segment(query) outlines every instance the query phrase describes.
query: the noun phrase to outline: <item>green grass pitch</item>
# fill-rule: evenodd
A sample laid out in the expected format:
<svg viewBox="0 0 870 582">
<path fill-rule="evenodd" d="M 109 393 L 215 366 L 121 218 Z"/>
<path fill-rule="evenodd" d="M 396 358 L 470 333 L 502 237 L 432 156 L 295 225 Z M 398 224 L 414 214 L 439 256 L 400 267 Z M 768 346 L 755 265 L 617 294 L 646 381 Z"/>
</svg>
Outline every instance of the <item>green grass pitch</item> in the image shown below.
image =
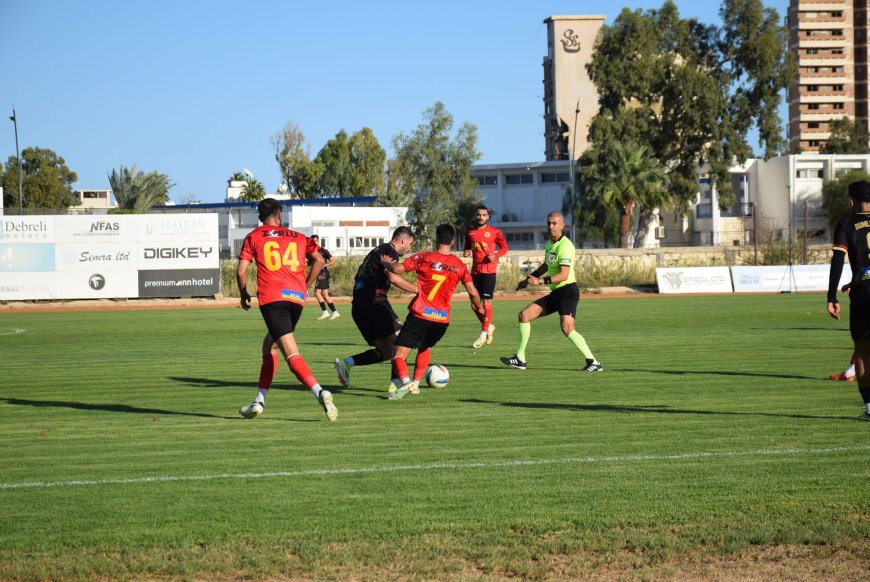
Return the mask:
<svg viewBox="0 0 870 582">
<path fill-rule="evenodd" d="M 580 355 L 561 334 L 555 315 L 533 323 L 526 371 L 505 368 L 497 358 L 516 352 L 516 314 L 526 302 L 495 300 L 495 344 L 476 350 L 469 347 L 480 330 L 465 300 L 454 302 L 454 321 L 431 359 L 450 368 L 450 386 L 387 402 L 388 365 L 353 369 L 351 389 L 339 388 L 331 361 L 365 349 L 346 305 L 339 320 L 316 321 L 319 309 L 307 307 L 296 335 L 301 351 L 323 386 L 334 391 L 340 419 L 333 424 L 283 365 L 262 417 L 243 421 L 236 412 L 255 395 L 264 326 L 258 312 L 227 308 L 30 313 L 25 310 L 0 311 L 0 579 L 457 579 L 708 576 L 711 563 L 800 551 L 797 576 L 818 573 L 845 580 L 870 567 L 870 424 L 856 420 L 862 405 L 854 383 L 829 382 L 826 375 L 844 369 L 852 352 L 847 323 L 829 319 L 822 294 L 581 299 L 577 326 L 606 370 L 601 374 L 582 373 Z"/>
</svg>

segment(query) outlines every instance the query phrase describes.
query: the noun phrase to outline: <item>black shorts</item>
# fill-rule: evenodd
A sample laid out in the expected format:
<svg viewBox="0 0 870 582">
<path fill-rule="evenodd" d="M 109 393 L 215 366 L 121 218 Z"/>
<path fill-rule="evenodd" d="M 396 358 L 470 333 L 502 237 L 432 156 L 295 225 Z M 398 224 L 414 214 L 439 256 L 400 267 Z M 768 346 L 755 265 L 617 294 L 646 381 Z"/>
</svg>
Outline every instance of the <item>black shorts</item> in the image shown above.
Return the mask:
<svg viewBox="0 0 870 582">
<path fill-rule="evenodd" d="M 395 334 L 402 327 L 398 317 L 388 302 L 382 301 L 364 304 L 352 303 L 352 318 L 367 344 L 373 346 L 375 341 Z"/>
<path fill-rule="evenodd" d="M 423 319 L 411 314 L 409 314 L 405 322 L 397 339 L 397 345 L 414 349 L 424 350 L 433 347 L 444 335 L 449 325 L 449 323 L 431 321 Z"/>
<path fill-rule="evenodd" d="M 276 340 L 282 336 L 291 333 L 295 332 L 295 327 L 301 316 L 303 308 L 301 304 L 288 301 L 278 301 L 259 306 L 259 309 L 272 339 Z"/>
<path fill-rule="evenodd" d="M 854 286 L 850 292 L 850 315 L 849 315 L 851 338 L 855 341 L 866 340 L 870 340 L 870 286 Z"/>
<path fill-rule="evenodd" d="M 481 273 L 472 275 L 472 281 L 475 287 L 478 291 L 482 299 L 492 299 L 495 291 L 497 275 L 495 273 L 491 274 L 485 274 Z"/>
<path fill-rule="evenodd" d="M 536 300 L 533 303 L 542 307 L 547 315 L 551 313 L 558 312 L 560 316 L 567 315 L 576 318 L 576 311 L 579 301 L 579 287 L 575 282 L 558 288 L 547 295 Z"/>
<path fill-rule="evenodd" d="M 325 276 L 319 275 L 315 282 L 315 289 L 326 290 L 330 289 L 330 275 L 327 273 Z"/>
</svg>

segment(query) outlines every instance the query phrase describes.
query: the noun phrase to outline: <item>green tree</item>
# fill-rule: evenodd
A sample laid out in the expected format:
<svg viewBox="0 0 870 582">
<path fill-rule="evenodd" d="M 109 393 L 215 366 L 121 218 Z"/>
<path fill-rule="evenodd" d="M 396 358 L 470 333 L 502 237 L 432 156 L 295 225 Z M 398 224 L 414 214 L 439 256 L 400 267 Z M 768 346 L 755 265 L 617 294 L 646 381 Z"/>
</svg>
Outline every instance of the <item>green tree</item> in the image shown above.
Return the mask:
<svg viewBox="0 0 870 582">
<path fill-rule="evenodd" d="M 349 194 L 354 197 L 367 196 L 380 196 L 385 192 L 386 182 L 385 169 L 386 153 L 370 128 L 365 127 L 351 135 L 349 142 L 350 164 L 348 182 Z"/>
<path fill-rule="evenodd" d="M 278 163 L 283 182 L 287 185 L 292 195 L 298 198 L 313 198 L 321 195 L 319 184 L 320 177 L 323 171 L 322 165 L 311 160 L 309 154 L 309 149 L 306 145 L 304 133 L 295 123 L 289 122 L 281 130 L 272 136 L 271 142 L 275 151 L 275 158 Z"/>
<path fill-rule="evenodd" d="M 853 122 L 846 116 L 829 122 L 830 137 L 826 140 L 821 149 L 821 153 L 828 154 L 863 154 L 870 153 L 870 138 L 865 124 L 860 122 Z"/>
<path fill-rule="evenodd" d="M 461 216 L 470 201 L 478 201 L 475 182 L 471 176 L 471 168 L 481 155 L 476 148 L 477 138 L 477 127 L 467 122 L 461 126 L 452 139 L 453 117 L 441 102 L 437 102 L 423 113 L 423 122 L 409 134 L 399 133 L 392 140 L 396 158 L 390 169 L 390 197 L 395 199 L 406 198 L 410 200 L 410 211 L 411 225 L 418 238 L 418 247 L 426 248 L 431 245 L 436 227 L 440 223 L 461 224 L 465 217 Z"/>
<path fill-rule="evenodd" d="M 581 166 L 580 174 L 582 187 L 589 194 L 592 206 L 601 206 L 619 211 L 619 244 L 621 248 L 629 248 L 635 210 L 639 207 L 646 218 L 638 223 L 649 225 L 649 219 L 656 206 L 670 206 L 673 202 L 664 186 L 666 182 L 666 172 L 656 159 L 651 156 L 647 147 L 633 144 L 614 143 L 609 151 L 598 150 L 603 155 L 598 163 Z M 642 236 L 635 236 L 635 246 L 642 246 Z"/>
<path fill-rule="evenodd" d="M 651 156 L 659 160 L 665 168 L 669 189 L 680 209 L 685 210 L 698 194 L 696 168 L 708 163 L 712 185 L 717 188 L 720 208 L 730 208 L 735 202 L 728 173 L 730 166 L 754 155 L 746 137 L 754 124 L 766 158 L 783 152 L 786 146 L 778 113 L 780 94 L 793 78 L 794 64 L 787 50 L 787 32 L 776 10 L 764 7 L 760 0 L 725 0 L 720 9 L 723 24 L 719 27 L 680 17 L 676 5 L 669 0 L 660 9 L 643 12 L 624 9 L 611 25 L 601 28 L 587 72 L 599 91 L 599 110 L 591 123 L 589 135 L 592 147 L 581 156 L 581 166 L 604 163 L 604 152 L 611 151 L 616 143 L 634 143 L 648 147 Z"/>
<path fill-rule="evenodd" d="M 323 168 L 319 183 L 322 195 L 344 197 L 375 196 L 381 195 L 385 189 L 385 169 L 386 153 L 377 140 L 371 129 L 366 127 L 350 136 L 343 129 L 321 149 L 315 159 Z"/>
<path fill-rule="evenodd" d="M 837 222 L 852 212 L 848 197 L 848 187 L 852 182 L 864 180 L 870 182 L 870 174 L 862 170 L 852 170 L 824 183 L 822 187 L 822 206 L 827 215 L 829 230 L 832 233 Z"/>
<path fill-rule="evenodd" d="M 231 181 L 246 181 L 246 176 L 241 172 L 237 171 L 233 173 L 229 179 Z"/>
<path fill-rule="evenodd" d="M 242 187 L 241 200 L 247 202 L 256 202 L 264 199 L 266 193 L 264 185 L 258 180 L 256 178 L 248 177 L 245 181 L 245 183 Z"/>
<path fill-rule="evenodd" d="M 319 188 L 322 195 L 326 196 L 345 197 L 349 196 L 349 179 L 351 160 L 349 139 L 346 131 L 342 129 L 324 145 L 315 158 L 315 162 L 320 164 L 323 169 L 319 182 Z"/>
<path fill-rule="evenodd" d="M 21 152 L 22 194 L 22 206 L 27 209 L 48 208 L 66 208 L 73 204 L 73 191 L 72 186 L 77 180 L 77 175 L 67 167 L 64 159 L 51 150 L 35 147 L 28 147 Z M 6 166 L 7 170 L 2 175 L 2 185 L 4 190 L 3 205 L 8 208 L 18 207 L 19 178 L 18 173 L 18 159 L 14 156 L 9 156 Z"/>
<path fill-rule="evenodd" d="M 118 205 L 118 212 L 139 213 L 144 213 L 153 206 L 165 204 L 169 199 L 168 191 L 174 186 L 167 175 L 153 171 L 146 173 L 142 171 L 134 164 L 131 168 L 121 165 L 119 169 L 113 169 L 108 176 L 109 183 Z"/>
</svg>

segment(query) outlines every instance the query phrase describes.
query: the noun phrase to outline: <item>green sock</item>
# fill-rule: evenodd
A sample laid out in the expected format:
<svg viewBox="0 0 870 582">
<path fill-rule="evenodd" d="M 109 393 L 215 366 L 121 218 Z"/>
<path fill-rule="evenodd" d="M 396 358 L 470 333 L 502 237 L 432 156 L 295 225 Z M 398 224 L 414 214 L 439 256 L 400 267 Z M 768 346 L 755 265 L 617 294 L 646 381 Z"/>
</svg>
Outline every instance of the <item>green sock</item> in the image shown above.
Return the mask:
<svg viewBox="0 0 870 582">
<path fill-rule="evenodd" d="M 517 352 L 517 356 L 520 360 L 525 361 L 525 350 L 528 343 L 531 331 L 531 322 L 521 322 L 519 325 L 519 346 Z"/>
<path fill-rule="evenodd" d="M 595 359 L 585 340 L 584 337 L 575 330 L 574 329 L 567 337 L 577 348 L 583 355 L 587 359 Z"/>
</svg>

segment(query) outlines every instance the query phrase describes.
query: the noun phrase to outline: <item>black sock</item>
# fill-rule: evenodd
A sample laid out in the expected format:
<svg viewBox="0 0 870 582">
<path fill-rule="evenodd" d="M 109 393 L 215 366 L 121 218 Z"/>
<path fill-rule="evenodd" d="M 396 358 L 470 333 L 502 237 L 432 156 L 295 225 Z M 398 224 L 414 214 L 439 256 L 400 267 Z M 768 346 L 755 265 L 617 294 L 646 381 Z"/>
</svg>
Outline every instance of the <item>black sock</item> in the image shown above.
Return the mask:
<svg viewBox="0 0 870 582">
<path fill-rule="evenodd" d="M 326 311 L 327 310 L 327 306 L 325 302 L 319 302 L 319 305 L 322 311 Z"/>
<path fill-rule="evenodd" d="M 356 366 L 362 366 L 380 363 L 384 359 L 378 349 L 371 349 L 367 351 L 353 356 L 354 364 Z"/>
<path fill-rule="evenodd" d="M 333 312 L 337 311 L 335 306 L 334 303 L 330 302 L 329 304 L 328 302 L 329 309 Z"/>
<path fill-rule="evenodd" d="M 865 405 L 869 403 L 870 403 L 870 387 L 865 387 L 867 388 L 859 388 L 859 391 L 862 397 L 865 404 Z"/>
</svg>

